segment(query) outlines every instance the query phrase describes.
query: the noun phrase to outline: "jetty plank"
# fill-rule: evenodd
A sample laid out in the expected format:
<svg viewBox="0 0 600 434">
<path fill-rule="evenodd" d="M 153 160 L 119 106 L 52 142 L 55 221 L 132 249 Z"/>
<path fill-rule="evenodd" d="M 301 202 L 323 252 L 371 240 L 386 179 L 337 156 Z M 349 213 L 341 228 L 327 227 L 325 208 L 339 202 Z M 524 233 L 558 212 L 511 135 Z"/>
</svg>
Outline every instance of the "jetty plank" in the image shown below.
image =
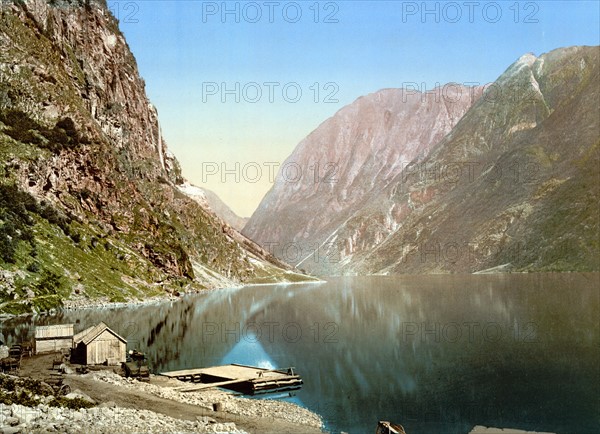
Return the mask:
<svg viewBox="0 0 600 434">
<path fill-rule="evenodd" d="M 173 389 L 183 392 L 197 391 L 217 387 L 225 387 L 239 392 L 251 394 L 262 393 L 279 390 L 291 390 L 300 388 L 303 383 L 301 377 L 294 372 L 292 368 L 285 370 L 263 368 L 238 364 L 225 365 L 202 368 L 163 372 L 159 375 L 197 384 L 193 386 L 181 386 Z"/>
</svg>

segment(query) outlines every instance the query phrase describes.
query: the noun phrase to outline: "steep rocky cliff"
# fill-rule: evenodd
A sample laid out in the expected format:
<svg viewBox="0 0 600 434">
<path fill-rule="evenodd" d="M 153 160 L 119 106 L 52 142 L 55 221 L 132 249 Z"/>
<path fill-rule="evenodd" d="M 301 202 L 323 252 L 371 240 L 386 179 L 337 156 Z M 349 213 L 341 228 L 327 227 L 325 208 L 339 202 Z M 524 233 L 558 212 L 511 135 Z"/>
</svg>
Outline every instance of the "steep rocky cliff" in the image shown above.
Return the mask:
<svg viewBox="0 0 600 434">
<path fill-rule="evenodd" d="M 527 54 L 511 65 L 447 137 L 437 145 L 420 167 L 398 178 L 376 199 L 379 205 L 375 213 L 357 213 L 343 231 L 350 238 L 362 239 L 361 231 L 353 225 L 391 213 L 398 225 L 397 230 L 385 232 L 385 240 L 360 251 L 352 250 L 346 242 L 338 247 L 348 254 L 347 263 L 341 263 L 339 269 L 375 273 L 421 272 L 536 271 L 600 271 L 599 235 L 600 171 L 600 104 L 599 47 L 572 47 L 553 51 L 538 57 Z M 459 163 L 463 170 L 454 174 L 450 171 L 452 163 Z M 424 169 L 437 168 L 437 177 Z M 443 177 L 444 167 L 450 174 Z"/>
<path fill-rule="evenodd" d="M 453 84 L 424 93 L 400 89 L 386 89 L 360 98 L 328 119 L 299 144 L 290 157 L 284 162 L 273 187 L 267 194 L 243 230 L 244 234 L 270 250 L 277 256 L 291 263 L 300 263 L 308 269 L 316 269 L 335 260 L 338 254 L 326 248 L 331 242 L 331 235 L 350 218 L 357 209 L 363 209 L 372 197 L 379 192 L 415 158 L 423 158 L 433 146 L 447 134 L 481 95 L 482 89 Z"/>
<path fill-rule="evenodd" d="M 379 163 L 357 159 L 361 171 L 369 171 L 375 165 L 374 183 L 362 178 L 351 187 L 361 199 L 352 201 L 352 214 L 344 210 L 341 224 L 331 196 L 319 192 L 309 201 L 298 199 L 296 190 L 275 186 L 245 229 L 248 235 L 258 234 L 257 240 L 288 240 L 287 236 L 281 236 L 285 226 L 269 231 L 274 219 L 264 214 L 281 208 L 294 222 L 286 227 L 303 228 L 319 250 L 319 262 L 312 257 L 299 259 L 297 265 L 322 274 L 346 274 L 503 271 L 540 270 L 545 271 L 600 270 L 598 237 L 600 111 L 599 47 L 571 47 L 550 52 L 539 57 L 525 55 L 507 69 L 450 131 L 446 131 L 429 144 L 430 152 L 411 161 L 390 177 L 377 169 Z M 341 161 L 355 161 L 355 148 L 349 144 L 338 151 L 335 138 L 344 134 L 345 128 L 337 127 L 330 137 L 321 140 L 321 147 L 337 152 Z M 322 232 L 312 230 L 316 214 L 321 221 L 335 222 Z M 307 164 L 309 157 L 301 156 L 302 142 L 293 156 L 299 164 Z M 361 125 L 365 117 L 357 115 L 347 123 Z M 378 124 L 369 118 L 364 132 Z M 374 161 L 383 159 L 380 151 L 371 154 Z M 431 127 L 418 119 L 414 122 L 429 131 Z M 334 189 L 345 185 L 342 177 Z M 384 152 L 392 152 L 388 144 Z"/>
<path fill-rule="evenodd" d="M 169 152 L 162 138 L 157 112 L 148 99 L 135 60 L 104 1 L 55 1 L 27 0 L 2 4 L 0 23 L 0 228 L 0 305 L 3 312 L 17 312 L 54 307 L 66 298 L 104 297 L 117 300 L 245 282 L 304 278 L 291 272 L 285 264 L 277 262 L 280 268 L 268 261 L 268 255 L 254 245 L 248 250 L 242 237 L 177 188 L 183 181 L 177 161 Z"/>
</svg>

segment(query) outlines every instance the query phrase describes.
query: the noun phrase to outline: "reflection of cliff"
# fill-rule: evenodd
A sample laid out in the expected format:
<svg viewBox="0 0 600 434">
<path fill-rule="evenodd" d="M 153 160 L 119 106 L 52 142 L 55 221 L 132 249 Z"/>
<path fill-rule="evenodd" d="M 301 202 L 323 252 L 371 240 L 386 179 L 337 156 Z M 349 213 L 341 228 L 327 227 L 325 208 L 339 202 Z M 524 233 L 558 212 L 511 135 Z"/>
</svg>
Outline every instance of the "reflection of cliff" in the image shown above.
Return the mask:
<svg viewBox="0 0 600 434">
<path fill-rule="evenodd" d="M 138 348 L 147 353 L 153 370 L 157 372 L 168 370 L 205 366 L 222 357 L 231 349 L 235 342 L 212 339 L 203 339 L 203 330 L 207 329 L 206 323 L 219 322 L 229 313 L 242 316 L 239 310 L 224 309 L 231 297 L 230 290 L 222 290 L 203 296 L 199 299 L 187 298 L 178 302 L 152 305 L 111 311 L 97 311 L 93 310 L 67 313 L 64 320 L 70 321 L 74 318 L 79 318 L 82 323 L 95 323 L 110 317 L 111 324 L 127 338 L 129 348 Z"/>
<path fill-rule="evenodd" d="M 255 290 L 240 290 L 232 289 L 215 291 L 195 298 L 191 297 L 172 303 L 155 304 L 110 310 L 106 309 L 87 309 L 63 312 L 53 317 L 15 318 L 5 321 L 3 329 L 7 341 L 14 342 L 33 338 L 34 325 L 65 323 L 74 323 L 77 331 L 103 321 L 128 340 L 128 349 L 137 348 L 147 353 L 153 370 L 158 371 L 205 366 L 219 364 L 225 355 L 242 339 L 243 327 L 249 316 L 258 311 L 262 311 L 280 297 L 277 291 L 272 291 L 273 287 L 256 287 L 259 292 L 257 296 L 251 295 Z"/>
</svg>

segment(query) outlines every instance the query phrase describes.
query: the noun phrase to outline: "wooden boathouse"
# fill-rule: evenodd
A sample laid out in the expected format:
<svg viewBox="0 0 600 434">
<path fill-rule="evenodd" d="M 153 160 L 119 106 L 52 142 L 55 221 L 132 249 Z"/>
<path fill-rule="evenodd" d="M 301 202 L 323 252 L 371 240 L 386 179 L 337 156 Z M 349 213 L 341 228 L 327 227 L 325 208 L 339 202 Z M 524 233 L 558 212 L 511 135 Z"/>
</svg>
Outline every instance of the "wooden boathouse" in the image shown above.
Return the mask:
<svg viewBox="0 0 600 434">
<path fill-rule="evenodd" d="M 221 387 L 249 395 L 255 394 L 296 390 L 302 386 L 303 382 L 300 376 L 295 373 L 293 367 L 286 370 L 268 369 L 238 364 L 230 364 L 221 366 L 165 372 L 159 374 L 167 377 L 194 383 L 193 385 L 180 387 L 175 389 L 184 392 L 198 391 L 215 387 Z"/>
<path fill-rule="evenodd" d="M 126 361 L 126 349 L 127 341 L 102 322 L 97 325 L 90 327 L 75 335 L 73 339 L 73 355 L 72 360 L 77 363 L 94 365 L 98 364 L 117 365 Z"/>
</svg>

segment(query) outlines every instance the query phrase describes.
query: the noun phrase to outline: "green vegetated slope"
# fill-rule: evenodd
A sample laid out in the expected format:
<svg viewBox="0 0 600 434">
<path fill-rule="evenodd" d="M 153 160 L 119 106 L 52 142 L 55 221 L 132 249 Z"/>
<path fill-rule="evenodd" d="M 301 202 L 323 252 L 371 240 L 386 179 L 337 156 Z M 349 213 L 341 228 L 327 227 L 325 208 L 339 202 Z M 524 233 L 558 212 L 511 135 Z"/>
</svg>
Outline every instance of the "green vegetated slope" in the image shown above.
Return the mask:
<svg viewBox="0 0 600 434">
<path fill-rule="evenodd" d="M 176 185 L 183 182 L 178 162 L 167 149 L 161 134 L 156 110 L 147 99 L 135 60 L 104 2 L 53 2 L 25 1 L 2 5 L 0 20 L 0 312 L 18 313 L 60 306 L 64 299 L 97 298 L 119 301 L 176 292 L 258 281 L 308 280 L 278 261 L 270 262 L 267 254 L 248 240 L 233 236 L 225 223 L 180 192 Z"/>
</svg>

